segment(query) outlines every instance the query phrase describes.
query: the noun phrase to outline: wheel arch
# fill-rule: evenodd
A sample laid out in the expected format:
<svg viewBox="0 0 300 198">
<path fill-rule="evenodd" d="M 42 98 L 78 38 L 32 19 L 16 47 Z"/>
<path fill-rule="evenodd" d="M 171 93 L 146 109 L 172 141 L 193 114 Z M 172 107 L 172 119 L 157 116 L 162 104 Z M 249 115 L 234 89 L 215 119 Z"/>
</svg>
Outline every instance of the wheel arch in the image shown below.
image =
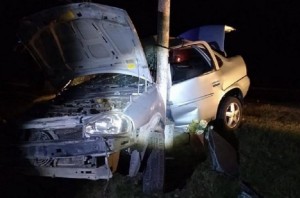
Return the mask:
<svg viewBox="0 0 300 198">
<path fill-rule="evenodd" d="M 221 99 L 218 105 L 218 110 L 217 108 L 216 117 L 218 113 L 221 105 L 222 105 L 222 103 L 225 99 L 226 98 L 230 96 L 233 97 L 237 98 L 241 103 L 243 106 L 244 104 L 244 100 L 242 91 L 238 88 L 234 88 L 230 90 L 225 93 Z"/>
<path fill-rule="evenodd" d="M 243 95 L 242 91 L 238 88 L 233 88 L 225 93 L 221 99 L 218 105 L 217 111 L 216 113 L 216 117 L 213 121 L 212 123 L 218 128 L 220 129 L 223 127 L 220 127 L 220 120 L 218 120 L 218 118 L 224 102 L 226 102 L 227 98 L 231 97 L 235 98 L 240 102 L 241 108 L 243 107 L 244 103 Z"/>
</svg>

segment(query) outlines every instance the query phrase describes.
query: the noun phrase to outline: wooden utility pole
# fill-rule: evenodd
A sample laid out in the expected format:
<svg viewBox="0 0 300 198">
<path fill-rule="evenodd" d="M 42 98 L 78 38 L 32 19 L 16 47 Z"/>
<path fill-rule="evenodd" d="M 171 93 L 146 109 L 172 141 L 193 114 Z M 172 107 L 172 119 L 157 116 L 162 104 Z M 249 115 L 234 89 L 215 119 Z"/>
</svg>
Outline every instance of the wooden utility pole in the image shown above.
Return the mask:
<svg viewBox="0 0 300 198">
<path fill-rule="evenodd" d="M 157 81 L 158 89 L 160 92 L 163 98 L 165 106 L 166 109 L 166 107 L 168 95 L 168 85 L 170 77 L 169 67 L 168 60 L 168 56 L 169 49 L 168 51 L 169 43 L 169 37 L 170 15 L 170 0 L 158 0 L 158 18 L 157 25 L 158 23 L 157 30 L 157 45 L 158 43 L 157 52 Z"/>
</svg>

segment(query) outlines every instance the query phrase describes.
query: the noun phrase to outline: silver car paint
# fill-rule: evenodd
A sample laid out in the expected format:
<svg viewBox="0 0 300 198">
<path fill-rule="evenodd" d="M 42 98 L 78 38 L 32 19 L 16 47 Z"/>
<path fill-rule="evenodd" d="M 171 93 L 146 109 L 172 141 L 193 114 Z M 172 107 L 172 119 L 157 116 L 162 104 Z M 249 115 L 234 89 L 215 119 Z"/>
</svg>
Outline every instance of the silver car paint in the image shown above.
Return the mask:
<svg viewBox="0 0 300 198">
<path fill-rule="evenodd" d="M 186 80 L 177 84 L 173 84 L 170 89 L 169 108 L 176 127 L 180 130 L 185 131 L 189 124 L 194 120 L 199 120 L 203 119 L 208 121 L 212 121 L 216 118 L 219 105 L 223 97 L 231 90 L 237 88 L 241 91 L 244 98 L 248 90 L 250 82 L 248 77 L 245 63 L 242 57 L 238 56 L 227 58 L 212 50 L 205 41 L 189 42 L 186 45 L 176 46 L 171 49 L 180 48 L 184 46 L 189 46 L 198 45 L 206 48 L 213 63 L 212 65 L 214 68 L 209 72 L 197 77 Z M 221 59 L 224 64 L 220 67 L 215 56 Z"/>
</svg>

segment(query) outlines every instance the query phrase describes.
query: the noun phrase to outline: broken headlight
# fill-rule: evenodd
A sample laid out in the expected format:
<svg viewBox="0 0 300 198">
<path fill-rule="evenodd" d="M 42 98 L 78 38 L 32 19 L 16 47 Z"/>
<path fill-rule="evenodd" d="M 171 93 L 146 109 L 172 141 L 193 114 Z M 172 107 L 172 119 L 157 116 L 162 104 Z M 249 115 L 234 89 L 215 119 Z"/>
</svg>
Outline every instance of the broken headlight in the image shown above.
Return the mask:
<svg viewBox="0 0 300 198">
<path fill-rule="evenodd" d="M 117 135 L 129 133 L 133 130 L 133 125 L 131 119 L 127 116 L 120 112 L 111 112 L 107 113 L 103 113 L 85 120 L 84 130 L 85 134 L 87 137 L 99 135 Z"/>
</svg>

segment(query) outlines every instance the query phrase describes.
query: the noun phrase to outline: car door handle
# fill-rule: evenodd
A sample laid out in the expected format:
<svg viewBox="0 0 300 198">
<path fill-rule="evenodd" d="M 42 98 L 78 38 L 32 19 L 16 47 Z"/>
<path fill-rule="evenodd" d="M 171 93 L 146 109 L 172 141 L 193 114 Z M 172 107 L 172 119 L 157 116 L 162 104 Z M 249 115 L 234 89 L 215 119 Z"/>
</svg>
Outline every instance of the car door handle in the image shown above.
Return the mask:
<svg viewBox="0 0 300 198">
<path fill-rule="evenodd" d="M 213 87 L 219 86 L 220 84 L 220 82 L 219 81 L 215 81 L 213 82 L 212 83 Z"/>
</svg>

